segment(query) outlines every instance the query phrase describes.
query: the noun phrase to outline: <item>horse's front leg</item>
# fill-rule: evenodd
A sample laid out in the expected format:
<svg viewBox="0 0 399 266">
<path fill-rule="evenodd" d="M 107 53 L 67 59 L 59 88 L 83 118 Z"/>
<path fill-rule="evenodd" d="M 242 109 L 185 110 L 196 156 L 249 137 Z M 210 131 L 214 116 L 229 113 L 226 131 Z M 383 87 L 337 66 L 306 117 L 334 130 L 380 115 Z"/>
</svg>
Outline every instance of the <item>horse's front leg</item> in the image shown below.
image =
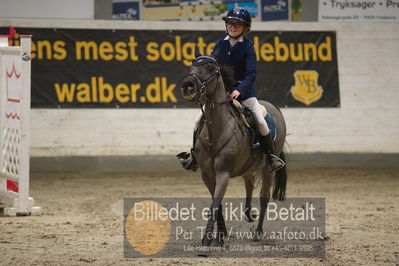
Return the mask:
<svg viewBox="0 0 399 266">
<path fill-rule="evenodd" d="M 214 223 L 216 221 L 220 206 L 228 185 L 230 175 L 227 172 L 221 173 L 216 172 L 216 185 L 211 207 L 210 208 L 210 215 L 207 223 L 202 241 L 202 246 L 207 247 L 211 245 L 213 238 Z M 199 253 L 199 256 L 208 256 L 210 251 L 204 248 L 204 252 Z"/>
<path fill-rule="evenodd" d="M 222 204 L 219 207 L 219 209 L 217 215 L 217 233 L 216 240 L 217 240 L 219 245 L 223 246 L 224 244 L 224 238 L 227 234 L 227 230 L 226 227 L 225 222 L 222 211 L 222 209 L 223 211 Z"/>
</svg>

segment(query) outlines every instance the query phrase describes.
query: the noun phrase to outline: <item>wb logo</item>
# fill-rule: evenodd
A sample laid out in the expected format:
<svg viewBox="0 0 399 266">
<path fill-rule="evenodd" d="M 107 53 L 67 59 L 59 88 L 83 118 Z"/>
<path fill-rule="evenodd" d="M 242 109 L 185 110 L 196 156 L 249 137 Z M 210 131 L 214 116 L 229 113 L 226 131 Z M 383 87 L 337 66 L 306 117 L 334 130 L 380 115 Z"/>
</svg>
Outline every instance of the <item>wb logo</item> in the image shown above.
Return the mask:
<svg viewBox="0 0 399 266">
<path fill-rule="evenodd" d="M 322 87 L 318 85 L 318 72 L 311 70 L 312 71 L 304 70 L 299 70 L 294 73 L 295 80 L 295 84 L 290 91 L 294 99 L 308 105 L 320 99 L 323 93 Z"/>
</svg>

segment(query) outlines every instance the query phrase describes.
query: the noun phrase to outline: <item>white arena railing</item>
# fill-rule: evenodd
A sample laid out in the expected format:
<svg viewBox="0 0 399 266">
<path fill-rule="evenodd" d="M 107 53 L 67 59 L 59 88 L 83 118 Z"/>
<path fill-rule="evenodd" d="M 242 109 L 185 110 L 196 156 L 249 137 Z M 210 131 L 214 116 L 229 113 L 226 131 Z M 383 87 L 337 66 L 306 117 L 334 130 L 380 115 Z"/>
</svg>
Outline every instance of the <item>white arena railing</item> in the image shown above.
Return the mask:
<svg viewBox="0 0 399 266">
<path fill-rule="evenodd" d="M 31 36 L 25 35 L 21 35 L 21 45 L 10 47 L 8 44 L 8 36 L 0 36 L 0 125 L 1 129 L 0 134 L 0 210 L 2 215 L 9 216 L 14 216 L 36 214 L 42 214 L 41 207 L 33 207 L 34 201 L 29 195 L 30 143 L 30 93 L 31 63 L 30 59 L 31 49 Z M 10 184 L 14 185 L 14 189 L 10 189 Z"/>
</svg>

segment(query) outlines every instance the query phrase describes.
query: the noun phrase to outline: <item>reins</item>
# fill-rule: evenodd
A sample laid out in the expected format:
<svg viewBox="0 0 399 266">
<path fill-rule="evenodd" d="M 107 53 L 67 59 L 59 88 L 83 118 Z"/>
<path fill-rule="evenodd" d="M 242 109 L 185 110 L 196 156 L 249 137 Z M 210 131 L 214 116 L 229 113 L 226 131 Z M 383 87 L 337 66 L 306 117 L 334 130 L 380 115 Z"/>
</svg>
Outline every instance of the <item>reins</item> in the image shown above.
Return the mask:
<svg viewBox="0 0 399 266">
<path fill-rule="evenodd" d="M 210 124 L 212 123 L 208 118 L 205 112 L 204 107 L 205 106 L 209 106 L 209 108 L 214 109 L 216 105 L 219 105 L 226 104 L 232 101 L 227 94 L 225 100 L 219 102 L 215 101 L 210 101 L 210 100 L 206 95 L 206 88 L 210 82 L 216 78 L 217 79 L 221 76 L 220 68 L 217 66 L 214 72 L 204 81 L 202 81 L 201 77 L 196 73 L 190 73 L 190 75 L 194 76 L 200 84 L 199 88 L 197 92 L 198 93 L 197 102 L 199 103 L 202 114 L 204 118 L 205 123 L 207 127 L 209 142 L 208 144 L 211 150 L 213 149 L 213 140 L 212 135 L 210 129 Z"/>
<path fill-rule="evenodd" d="M 208 144 L 211 150 L 213 149 L 213 140 L 212 135 L 210 129 L 210 123 L 206 114 L 203 106 L 207 104 L 208 103 L 206 93 L 206 87 L 210 81 L 216 78 L 218 79 L 220 75 L 220 71 L 218 66 L 217 70 L 207 79 L 203 82 L 201 80 L 199 76 L 195 73 L 193 73 L 195 77 L 199 79 L 201 83 L 198 100 L 197 100 L 200 106 L 201 111 L 203 115 L 205 123 L 207 127 L 209 142 Z M 210 104 L 211 109 L 213 109 L 215 104 L 213 102 L 211 106 Z"/>
</svg>

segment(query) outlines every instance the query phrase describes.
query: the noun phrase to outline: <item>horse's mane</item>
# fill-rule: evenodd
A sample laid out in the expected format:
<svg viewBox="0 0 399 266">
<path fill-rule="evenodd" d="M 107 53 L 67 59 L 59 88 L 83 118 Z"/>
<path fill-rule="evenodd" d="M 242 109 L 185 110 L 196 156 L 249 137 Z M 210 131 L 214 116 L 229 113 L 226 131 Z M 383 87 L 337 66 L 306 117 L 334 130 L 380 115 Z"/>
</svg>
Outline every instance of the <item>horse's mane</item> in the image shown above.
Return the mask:
<svg viewBox="0 0 399 266">
<path fill-rule="evenodd" d="M 220 69 L 224 84 L 225 88 L 225 89 L 227 92 L 231 92 L 233 87 L 237 84 L 236 80 L 234 78 L 234 71 L 233 67 L 229 66 L 224 66 L 220 68 Z"/>
</svg>

